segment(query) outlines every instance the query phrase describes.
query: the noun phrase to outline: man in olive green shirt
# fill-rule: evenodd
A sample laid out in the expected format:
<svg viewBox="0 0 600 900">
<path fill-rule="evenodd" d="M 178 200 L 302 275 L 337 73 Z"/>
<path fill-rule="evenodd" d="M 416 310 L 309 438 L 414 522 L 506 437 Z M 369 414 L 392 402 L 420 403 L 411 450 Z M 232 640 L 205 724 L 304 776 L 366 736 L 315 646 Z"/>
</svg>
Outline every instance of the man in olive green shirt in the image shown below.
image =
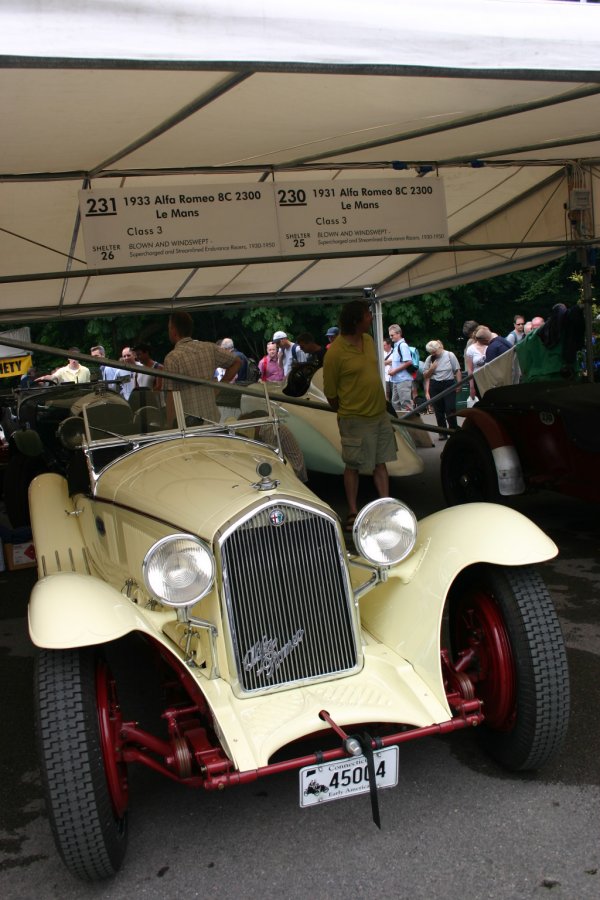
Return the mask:
<svg viewBox="0 0 600 900">
<path fill-rule="evenodd" d="M 342 448 L 342 457 L 345 464 L 344 484 L 349 510 L 346 526 L 350 529 L 358 512 L 357 505 L 360 471 L 372 473 L 376 489 L 380 497 L 389 497 L 389 478 L 386 462 L 396 459 L 395 435 L 386 410 L 385 392 L 378 365 L 374 342 L 369 332 L 372 324 L 372 316 L 367 301 L 357 300 L 344 305 L 340 318 L 341 333 L 325 354 L 323 382 L 325 395 L 331 408 L 337 412 Z"/>
</svg>

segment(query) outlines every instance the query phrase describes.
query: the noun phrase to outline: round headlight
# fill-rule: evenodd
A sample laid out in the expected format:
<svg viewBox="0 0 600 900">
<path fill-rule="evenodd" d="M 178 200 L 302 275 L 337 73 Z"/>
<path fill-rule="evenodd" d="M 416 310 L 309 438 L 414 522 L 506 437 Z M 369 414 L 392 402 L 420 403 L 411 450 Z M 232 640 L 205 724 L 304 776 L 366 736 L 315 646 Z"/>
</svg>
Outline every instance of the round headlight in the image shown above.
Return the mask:
<svg viewBox="0 0 600 900">
<path fill-rule="evenodd" d="M 194 604 L 207 594 L 213 585 L 215 564 L 213 556 L 208 546 L 197 537 L 186 534 L 174 534 L 163 538 L 153 545 L 144 558 L 143 567 L 144 582 L 151 595 L 163 603 L 175 607 L 186 607 Z"/>
<path fill-rule="evenodd" d="M 353 527 L 353 536 L 355 547 L 360 554 L 369 561 L 379 566 L 390 566 L 398 563 L 410 553 L 415 545 L 417 533 L 417 521 L 412 511 L 402 503 L 392 498 L 385 498 L 368 503 L 358 514 Z"/>
</svg>

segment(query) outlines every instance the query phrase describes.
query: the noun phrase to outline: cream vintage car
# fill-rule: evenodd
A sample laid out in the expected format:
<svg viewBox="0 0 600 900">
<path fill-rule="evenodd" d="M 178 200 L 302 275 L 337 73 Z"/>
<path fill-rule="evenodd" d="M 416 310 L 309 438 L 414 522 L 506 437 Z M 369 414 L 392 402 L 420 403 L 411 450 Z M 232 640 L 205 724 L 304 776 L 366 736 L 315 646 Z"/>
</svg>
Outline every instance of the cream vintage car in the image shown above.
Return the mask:
<svg viewBox="0 0 600 900">
<path fill-rule="evenodd" d="M 467 728 L 475 731 L 495 760 L 514 770 L 536 769 L 559 750 L 567 728 L 569 695 L 566 654 L 556 612 L 534 564 L 556 555 L 555 543 L 526 518 L 510 509 L 485 503 L 443 510 L 418 522 L 410 509 L 394 498 L 373 501 L 361 510 L 349 539 L 334 511 L 297 479 L 281 450 L 278 419 L 265 392 L 263 418 L 223 424 L 188 423 L 176 393 L 177 428 L 164 431 L 153 415 L 132 417 L 123 405 L 98 399 L 61 423 L 58 432 L 70 455 L 64 472 L 41 473 L 30 485 L 29 500 L 39 573 L 29 607 L 30 635 L 38 650 L 35 685 L 42 778 L 56 846 L 67 868 L 84 881 L 112 877 L 124 861 L 127 846 L 130 766 L 146 766 L 177 783 L 201 790 L 223 789 L 296 769 L 300 815 L 309 816 L 314 805 L 370 792 L 374 819 L 378 820 L 378 790 L 397 784 L 399 747 L 407 741 Z M 124 676 L 119 668 L 124 657 L 135 677 Z M 270 444 L 256 440 L 257 433 L 271 435 Z"/>
<path fill-rule="evenodd" d="M 345 467 L 342 457 L 341 445 L 336 415 L 329 407 L 322 389 L 322 369 L 315 370 L 309 365 L 301 365 L 292 370 L 292 374 L 285 384 L 275 383 L 259 383 L 248 386 L 248 392 L 239 399 L 239 409 L 243 415 L 260 410 L 265 411 L 264 392 L 265 386 L 269 391 L 273 407 L 281 421 L 292 433 L 303 453 L 307 470 L 332 475 L 342 475 Z M 386 464 L 391 477 L 395 478 L 412 476 L 424 472 L 424 463 L 416 448 L 416 440 L 422 437 L 421 446 L 432 446 L 431 440 L 426 432 L 398 425 L 395 430 L 396 459 Z M 225 417 L 228 411 L 222 410 Z"/>
</svg>

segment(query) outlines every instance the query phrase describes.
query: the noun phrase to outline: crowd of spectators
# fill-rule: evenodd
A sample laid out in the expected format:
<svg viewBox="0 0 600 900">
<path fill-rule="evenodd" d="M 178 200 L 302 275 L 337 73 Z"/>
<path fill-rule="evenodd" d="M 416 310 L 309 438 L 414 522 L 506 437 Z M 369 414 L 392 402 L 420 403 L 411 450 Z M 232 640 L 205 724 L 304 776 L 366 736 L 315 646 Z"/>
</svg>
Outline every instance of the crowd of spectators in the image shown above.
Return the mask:
<svg viewBox="0 0 600 900">
<path fill-rule="evenodd" d="M 514 316 L 512 330 L 504 337 L 493 331 L 486 325 L 470 320 L 464 323 L 463 334 L 467 341 L 465 349 L 465 365 L 470 381 L 470 396 L 475 400 L 478 394 L 477 381 L 485 388 L 508 384 L 561 380 L 575 377 L 577 352 L 583 345 L 585 332 L 582 307 L 576 304 L 569 309 L 561 302 L 553 306 L 547 320 L 538 315 L 527 321 L 521 313 Z M 493 369 L 481 371 L 484 365 L 497 362 Z M 504 355 L 509 351 L 515 351 L 509 356 Z"/>
<path fill-rule="evenodd" d="M 446 431 L 456 428 L 456 398 L 461 389 L 461 368 L 466 369 L 471 404 L 478 398 L 477 377 L 488 363 L 499 361 L 510 350 L 511 367 L 495 367 L 505 381 L 487 383 L 489 387 L 499 383 L 555 379 L 572 375 L 577 351 L 581 357 L 583 342 L 583 323 L 580 305 L 568 310 L 562 303 L 553 307 L 547 322 L 537 315 L 529 321 L 519 312 L 514 316 L 512 330 L 504 337 L 486 325 L 470 319 L 463 324 L 464 362 L 462 368 L 455 353 L 446 349 L 440 337 L 427 342 L 425 362 L 415 366 L 414 347 L 410 347 L 398 322 L 389 324 L 382 348 L 384 374 L 383 395 L 398 416 L 408 415 L 430 403 L 429 412 L 435 412 L 437 427 Z M 332 325 L 319 337 L 308 331 L 300 331 L 295 338 L 286 330 L 276 328 L 258 364 L 237 349 L 232 338 L 226 336 L 216 343 L 192 339 L 192 318 L 187 312 L 175 312 L 169 317 L 168 332 L 173 348 L 166 356 L 164 364 L 154 358 L 151 345 L 145 341 L 131 342 L 122 348 L 118 364 L 108 364 L 104 346 L 97 344 L 90 348 L 90 355 L 98 360 L 97 371 L 69 355 L 65 364 L 45 375 L 37 376 L 33 368 L 22 382 L 85 383 L 99 379 L 128 401 L 137 390 L 154 395 L 154 402 L 165 409 L 170 422 L 174 413 L 169 397 L 169 386 L 160 374 L 164 368 L 208 381 L 243 382 L 258 380 L 284 385 L 295 367 L 321 368 L 340 336 L 340 325 Z M 199 385 L 192 386 L 179 382 L 179 388 L 191 416 L 217 421 L 226 406 L 210 388 Z M 239 400 L 230 410 L 239 416 Z M 416 397 L 422 388 L 424 396 L 419 404 Z M 350 338 L 342 332 L 346 345 Z"/>
<path fill-rule="evenodd" d="M 472 403 L 477 399 L 476 376 L 485 365 L 514 349 L 510 379 L 514 382 L 563 377 L 573 369 L 574 356 L 573 345 L 580 338 L 579 306 L 568 311 L 563 304 L 556 304 L 547 323 L 540 315 L 528 320 L 519 312 L 514 316 L 512 330 L 504 337 L 484 324 L 469 319 L 463 324 L 464 350 L 464 366 L 448 366 L 448 352 L 440 338 L 433 339 L 426 345 L 427 359 L 415 369 L 414 360 L 400 324 L 394 323 L 388 326 L 388 335 L 383 342 L 384 386 L 385 397 L 398 415 L 405 415 L 415 409 L 420 385 L 424 387 L 424 399 L 430 401 L 439 426 L 457 427 L 453 406 L 461 383 L 455 373 L 465 369 Z M 257 363 L 237 349 L 231 336 L 216 342 L 196 341 L 207 360 L 216 363 L 210 372 L 205 364 L 198 367 L 207 380 L 237 381 L 244 383 L 255 380 L 284 384 L 293 368 L 307 364 L 314 369 L 322 367 L 327 353 L 340 334 L 340 326 L 333 325 L 319 338 L 309 331 L 301 331 L 295 339 L 287 330 L 277 329 L 266 345 L 264 354 Z M 158 395 L 160 405 L 165 406 L 168 392 L 159 373 L 164 364 L 154 359 L 151 344 L 142 341 L 123 346 L 119 359 L 123 364 L 155 369 L 155 375 L 105 363 L 105 347 L 97 344 L 89 352 L 99 360 L 97 376 L 128 401 L 135 390 L 147 390 Z M 169 336 L 177 350 L 167 354 L 165 361 L 177 367 L 186 350 L 184 343 L 192 340 L 191 334 L 192 320 L 188 313 L 174 314 L 169 318 Z M 69 356 L 66 363 L 35 380 L 56 383 L 86 383 L 94 379 L 96 372 Z M 447 392 L 454 380 L 456 390 L 437 401 L 441 383 Z M 231 356 L 239 361 L 234 371 L 231 367 Z"/>
<path fill-rule="evenodd" d="M 320 339 L 306 330 L 294 337 L 283 329 L 275 330 L 258 364 L 246 356 L 229 336 L 215 342 L 194 339 L 191 314 L 175 310 L 168 318 L 168 335 L 172 348 L 161 363 L 154 358 L 151 345 L 145 341 L 131 342 L 122 348 L 118 365 L 109 365 L 103 345 L 92 346 L 89 354 L 98 361 L 97 373 L 69 355 L 66 364 L 39 378 L 54 383 L 88 383 L 96 377 L 131 404 L 138 391 L 147 405 L 152 397 L 167 428 L 176 424 L 174 390 L 179 392 L 187 423 L 224 421 L 224 416 L 256 418 L 256 411 L 245 415 L 240 408 L 240 392 L 222 388 L 217 392 L 210 385 L 170 380 L 166 372 L 210 382 L 271 382 L 284 386 L 294 369 L 323 370 L 323 391 L 337 418 L 344 465 L 343 479 L 348 509 L 346 527 L 351 530 L 357 513 L 359 474 L 370 473 L 379 497 L 389 496 L 388 462 L 396 458 L 396 441 L 390 418 L 391 409 L 400 417 L 414 415 L 419 384 L 424 386 L 424 402 L 435 415 L 439 441 L 447 440 L 448 432 L 457 428 L 457 396 L 463 385 L 462 367 L 458 358 L 438 337 L 427 342 L 425 363 L 420 363 L 398 323 L 389 324 L 382 346 L 384 381 L 381 377 L 381 361 L 372 336 L 372 312 L 366 299 L 344 304 L 338 325 L 330 326 Z M 521 313 L 514 316 L 512 330 L 504 337 L 485 325 L 469 319 L 463 324 L 464 360 L 471 402 L 476 402 L 479 393 L 477 383 L 492 362 L 504 381 L 487 384 L 556 379 L 572 374 L 576 353 L 583 344 L 583 317 L 579 305 L 569 310 L 562 304 L 555 304 L 547 320 L 535 316 L 529 322 Z M 288 430 L 279 437 L 299 478 L 307 480 L 301 449 Z M 274 437 L 254 428 L 254 438 L 271 442 Z"/>
</svg>

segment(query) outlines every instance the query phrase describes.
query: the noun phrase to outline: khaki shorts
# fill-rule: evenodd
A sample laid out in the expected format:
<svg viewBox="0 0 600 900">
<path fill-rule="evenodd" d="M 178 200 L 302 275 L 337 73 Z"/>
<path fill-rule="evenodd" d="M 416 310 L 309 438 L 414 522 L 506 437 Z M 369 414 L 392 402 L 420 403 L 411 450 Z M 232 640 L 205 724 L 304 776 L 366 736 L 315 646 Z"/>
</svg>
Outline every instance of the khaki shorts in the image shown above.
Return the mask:
<svg viewBox="0 0 600 900">
<path fill-rule="evenodd" d="M 342 459 L 348 468 L 371 474 L 377 465 L 396 459 L 397 451 L 394 432 L 387 413 L 381 416 L 373 419 L 361 417 L 338 417 L 338 424 L 340 433 L 342 449 Z"/>
</svg>

